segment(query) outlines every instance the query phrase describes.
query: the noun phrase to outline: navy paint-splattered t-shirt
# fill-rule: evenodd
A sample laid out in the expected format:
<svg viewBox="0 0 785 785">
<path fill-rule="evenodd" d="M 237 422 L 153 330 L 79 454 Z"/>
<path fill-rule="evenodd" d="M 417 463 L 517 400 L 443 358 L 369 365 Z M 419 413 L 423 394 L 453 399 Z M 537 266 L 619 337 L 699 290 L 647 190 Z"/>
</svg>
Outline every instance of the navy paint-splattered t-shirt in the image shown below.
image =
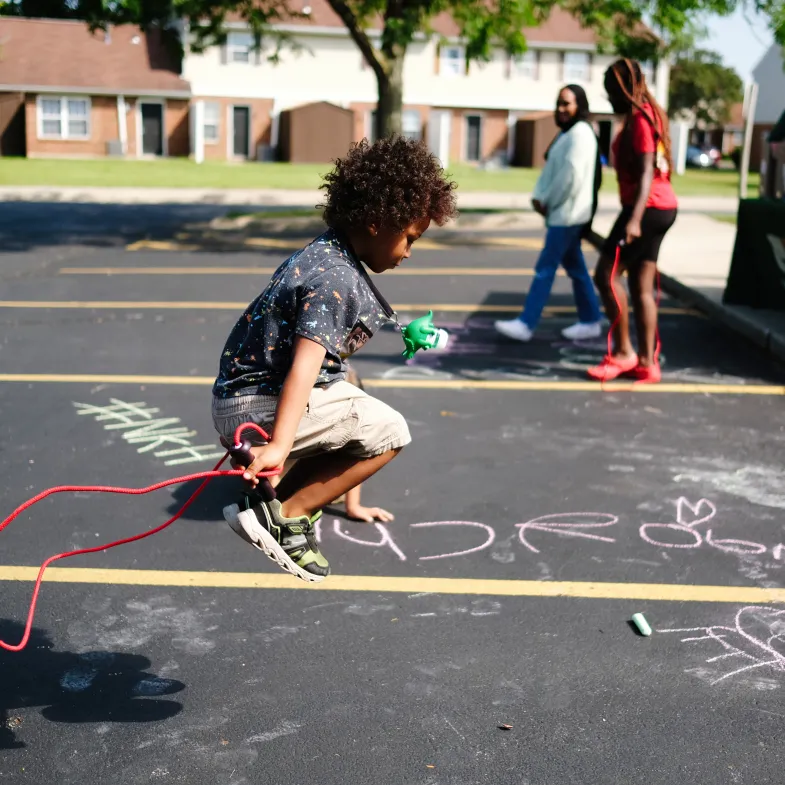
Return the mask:
<svg viewBox="0 0 785 785">
<path fill-rule="evenodd" d="M 213 388 L 213 395 L 224 398 L 244 394 L 279 394 L 290 365 L 294 336 L 301 335 L 324 346 L 327 351 L 315 386 L 325 386 L 346 378 L 345 359 L 359 349 L 389 319 L 366 280 L 362 264 L 331 229 L 287 260 L 277 269 L 265 290 L 248 307 L 231 332 L 221 357 L 219 373 Z"/>
</svg>

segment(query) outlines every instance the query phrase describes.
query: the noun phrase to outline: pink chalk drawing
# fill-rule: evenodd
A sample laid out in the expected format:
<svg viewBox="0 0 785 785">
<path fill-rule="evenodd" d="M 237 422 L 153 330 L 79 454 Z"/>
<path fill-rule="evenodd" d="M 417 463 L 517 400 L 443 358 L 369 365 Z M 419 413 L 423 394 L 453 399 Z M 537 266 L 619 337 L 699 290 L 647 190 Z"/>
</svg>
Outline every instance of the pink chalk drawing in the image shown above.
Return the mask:
<svg viewBox="0 0 785 785">
<path fill-rule="evenodd" d="M 646 542 L 659 547 L 674 548 L 699 548 L 703 541 L 703 535 L 694 528 L 713 519 L 717 511 L 716 506 L 708 500 L 702 497 L 694 506 L 684 497 L 680 497 L 676 504 L 676 521 L 667 523 L 643 523 L 639 530 L 640 537 Z M 653 529 L 670 530 L 684 532 L 692 538 L 692 542 L 665 542 L 654 539 L 648 533 Z M 707 510 L 700 518 L 702 508 Z"/>
<path fill-rule="evenodd" d="M 653 547 L 671 549 L 693 549 L 705 546 L 741 557 L 760 556 L 768 552 L 769 546 L 758 542 L 729 538 L 720 539 L 715 537 L 715 529 L 708 528 L 701 532 L 698 527 L 711 523 L 717 515 L 717 506 L 711 501 L 702 497 L 693 503 L 684 496 L 676 500 L 675 521 L 641 523 L 638 532 L 641 540 Z M 555 534 L 561 537 L 575 537 L 596 542 L 615 544 L 618 539 L 600 530 L 617 525 L 620 519 L 615 514 L 596 512 L 568 512 L 542 515 L 525 522 L 514 524 L 521 544 L 530 552 L 539 554 L 540 550 L 530 541 L 532 532 Z M 408 525 L 413 529 L 426 529 L 436 527 L 467 527 L 484 531 L 485 540 L 471 547 L 417 557 L 418 561 L 432 561 L 474 555 L 487 549 L 498 539 L 495 527 L 484 523 L 472 521 L 430 521 Z M 371 540 L 359 538 L 345 531 L 339 519 L 334 519 L 330 531 L 340 539 L 357 545 L 391 550 L 400 561 L 407 561 L 407 557 L 393 538 L 387 526 L 376 522 L 373 526 L 379 539 Z M 774 561 L 785 562 L 785 546 L 781 543 L 771 548 L 771 556 Z M 324 535 L 322 521 L 315 525 L 317 542 L 321 543 Z"/>
<path fill-rule="evenodd" d="M 761 555 L 769 549 L 766 545 L 757 542 L 734 539 L 715 539 L 713 529 L 707 529 L 705 535 L 698 531 L 697 527 L 713 520 L 717 513 L 717 506 L 707 499 L 701 498 L 694 505 L 684 497 L 680 497 L 676 503 L 676 521 L 667 523 L 643 523 L 639 530 L 640 537 L 647 543 L 664 548 L 687 549 L 698 548 L 704 543 L 721 551 L 741 555 Z M 687 542 L 667 542 L 656 538 L 648 532 L 655 529 L 683 532 L 692 539 Z M 774 548 L 774 559 L 779 558 L 780 551 Z"/>
<path fill-rule="evenodd" d="M 559 513 L 540 516 L 524 523 L 515 524 L 519 531 L 519 538 L 521 543 L 533 553 L 541 552 L 527 541 L 526 531 L 537 531 L 548 532 L 564 536 L 569 536 L 611 543 L 617 542 L 614 538 L 589 533 L 578 530 L 603 528 L 615 525 L 619 520 L 617 516 L 608 513 L 586 512 L 574 512 L 570 513 Z M 581 522 L 587 518 L 595 522 Z"/>
<path fill-rule="evenodd" d="M 411 524 L 412 528 L 424 527 L 447 526 L 465 526 L 481 528 L 485 530 L 487 534 L 487 538 L 485 542 L 478 546 L 463 550 L 449 553 L 419 557 L 419 560 L 427 560 L 442 559 L 460 556 L 478 552 L 490 546 L 495 540 L 496 534 L 494 529 L 490 526 L 483 523 L 467 521 L 440 521 L 436 522 L 428 522 Z"/>
<path fill-rule="evenodd" d="M 382 523 L 376 523 L 372 525 L 380 535 L 379 541 L 369 541 L 356 538 L 342 531 L 341 527 L 341 523 L 339 519 L 334 519 L 333 524 L 333 530 L 335 534 L 344 539 L 355 544 L 377 548 L 384 547 L 389 547 L 400 561 L 406 561 L 407 557 L 394 542 L 387 528 Z"/>
<path fill-rule="evenodd" d="M 785 671 L 785 610 L 764 606 L 745 606 L 735 614 L 733 626 L 713 625 L 701 627 L 656 630 L 660 633 L 689 634 L 680 642 L 693 643 L 707 641 L 718 644 L 722 653 L 712 656 L 704 661 L 708 664 L 726 662 L 732 665 L 733 669 L 711 680 L 712 685 L 756 669 L 769 668 L 778 674 Z"/>
</svg>

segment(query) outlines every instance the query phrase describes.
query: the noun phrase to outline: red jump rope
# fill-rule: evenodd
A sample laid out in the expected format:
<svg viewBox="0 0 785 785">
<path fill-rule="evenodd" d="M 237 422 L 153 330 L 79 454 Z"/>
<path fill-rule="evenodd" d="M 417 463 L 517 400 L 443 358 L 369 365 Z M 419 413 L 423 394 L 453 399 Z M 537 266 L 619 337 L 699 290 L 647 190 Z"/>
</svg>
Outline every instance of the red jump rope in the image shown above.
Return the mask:
<svg viewBox="0 0 785 785">
<path fill-rule="evenodd" d="M 621 263 L 621 251 L 625 244 L 624 239 L 617 244 L 610 277 L 610 288 L 616 307 L 616 315 L 607 333 L 607 356 L 611 357 L 613 353 L 613 333 L 620 321 L 621 307 L 614 282 Z M 661 298 L 661 285 L 659 268 L 656 268 L 656 307 L 659 312 Z M 661 345 L 658 323 L 656 327 L 655 348 L 654 355 L 655 361 L 659 361 Z M 614 391 L 627 391 L 636 387 L 639 383 L 635 382 L 628 387 L 613 387 Z M 606 390 L 605 385 L 607 381 L 604 377 L 601 382 L 602 391 Z"/>
<path fill-rule="evenodd" d="M 263 429 L 254 423 L 244 423 L 235 430 L 233 445 L 211 470 L 166 480 L 144 488 L 131 488 L 108 486 L 57 486 L 44 491 L 21 505 L 0 523 L 0 533 L 23 512 L 51 495 L 69 492 L 98 493 L 111 493 L 131 495 L 144 495 L 166 487 L 200 479 L 204 480 L 175 515 L 162 524 L 146 532 L 102 545 L 65 552 L 51 556 L 42 563 L 33 590 L 23 636 L 19 644 L 11 644 L 0 640 L 0 648 L 16 653 L 25 648 L 29 639 L 42 580 L 47 567 L 55 561 L 74 556 L 99 552 L 144 539 L 164 530 L 180 518 L 202 492 L 213 478 L 225 476 L 242 476 L 244 469 L 220 470 L 221 466 L 230 455 L 243 466 L 249 466 L 253 459 L 249 442 L 240 440 L 244 430 L 252 429 L 259 433 L 266 442 L 270 438 Z M 267 478 L 279 474 L 279 469 L 259 473 L 260 482 L 257 490 L 264 499 L 269 501 L 275 498 L 275 491 Z"/>
</svg>

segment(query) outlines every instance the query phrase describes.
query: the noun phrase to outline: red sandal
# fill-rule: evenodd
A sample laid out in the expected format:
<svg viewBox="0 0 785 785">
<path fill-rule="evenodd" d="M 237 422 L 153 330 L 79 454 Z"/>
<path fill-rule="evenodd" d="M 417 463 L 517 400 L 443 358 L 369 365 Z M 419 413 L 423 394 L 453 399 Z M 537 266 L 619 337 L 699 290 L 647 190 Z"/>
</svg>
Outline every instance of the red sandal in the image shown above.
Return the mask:
<svg viewBox="0 0 785 785">
<path fill-rule="evenodd" d="M 626 374 L 628 376 L 635 380 L 635 384 L 652 384 L 659 383 L 662 379 L 660 364 L 655 361 L 652 365 L 646 366 L 638 365 Z"/>
<path fill-rule="evenodd" d="M 630 372 L 638 366 L 638 357 L 634 356 L 628 359 L 616 358 L 607 353 L 599 365 L 592 367 L 587 370 L 588 376 L 592 379 L 598 381 L 609 381 L 615 379 L 621 375 Z"/>
</svg>

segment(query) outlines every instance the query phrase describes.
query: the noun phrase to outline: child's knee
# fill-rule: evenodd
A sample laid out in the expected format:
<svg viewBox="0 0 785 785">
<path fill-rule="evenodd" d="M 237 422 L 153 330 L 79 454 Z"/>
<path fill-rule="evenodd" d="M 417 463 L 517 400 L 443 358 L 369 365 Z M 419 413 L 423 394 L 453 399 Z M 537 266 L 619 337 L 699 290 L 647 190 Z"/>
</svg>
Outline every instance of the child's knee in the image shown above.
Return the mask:
<svg viewBox="0 0 785 785">
<path fill-rule="evenodd" d="M 362 414 L 358 448 L 370 457 L 391 451 L 398 452 L 411 442 L 411 435 L 405 418 L 393 408 L 379 400 L 369 396 L 363 402 L 365 409 Z"/>
</svg>

